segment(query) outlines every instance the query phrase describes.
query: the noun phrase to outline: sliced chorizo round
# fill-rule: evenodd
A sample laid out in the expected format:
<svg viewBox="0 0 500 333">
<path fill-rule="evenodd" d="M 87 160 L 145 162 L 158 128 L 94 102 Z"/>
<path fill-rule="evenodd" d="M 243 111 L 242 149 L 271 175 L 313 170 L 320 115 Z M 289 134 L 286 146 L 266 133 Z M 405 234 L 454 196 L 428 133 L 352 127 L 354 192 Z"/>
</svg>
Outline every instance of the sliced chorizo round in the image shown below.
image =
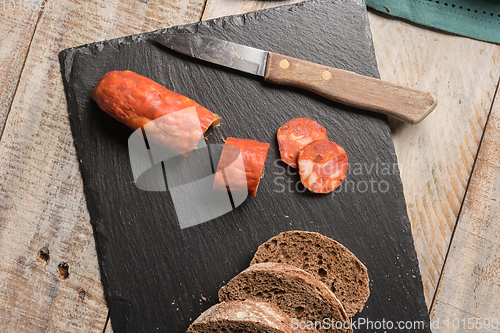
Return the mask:
<svg viewBox="0 0 500 333">
<path fill-rule="evenodd" d="M 342 184 L 346 176 L 348 165 L 348 158 L 343 148 L 334 142 L 325 140 L 313 142 L 302 149 L 299 155 L 298 162 L 300 178 L 304 186 L 311 191 L 317 193 L 327 193 L 331 192 Z"/>
<path fill-rule="evenodd" d="M 281 159 L 287 164 L 294 168 L 298 168 L 297 159 L 301 149 L 314 141 L 321 140 L 328 140 L 325 128 L 314 121 L 306 118 L 296 118 L 287 122 L 278 129 L 277 136 Z"/>
</svg>

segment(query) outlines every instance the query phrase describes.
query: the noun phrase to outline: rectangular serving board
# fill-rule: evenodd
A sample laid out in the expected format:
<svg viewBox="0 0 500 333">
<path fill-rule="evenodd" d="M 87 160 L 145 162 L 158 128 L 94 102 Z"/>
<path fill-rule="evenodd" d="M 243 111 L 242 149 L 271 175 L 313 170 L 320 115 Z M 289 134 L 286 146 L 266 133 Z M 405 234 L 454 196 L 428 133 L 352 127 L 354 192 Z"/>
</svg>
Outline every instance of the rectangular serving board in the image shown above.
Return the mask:
<svg viewBox="0 0 500 333">
<path fill-rule="evenodd" d="M 421 279 L 389 126 L 384 116 L 346 107 L 302 90 L 265 83 L 261 79 L 166 51 L 148 40 L 152 36 L 175 32 L 204 34 L 378 78 L 378 71 L 364 2 L 356 0 L 311 0 L 303 3 L 223 18 L 95 43 L 65 50 L 60 53 L 61 71 L 67 97 L 70 120 L 96 243 L 106 298 L 114 332 L 184 332 L 191 322 L 217 301 L 217 290 L 239 272 L 246 268 L 259 245 L 282 231 L 291 230 L 315 231 L 337 240 L 353 252 L 368 267 L 371 295 L 364 309 L 353 320 L 396 322 L 423 321 L 427 324 L 421 332 L 430 332 Z M 128 144 L 132 131 L 104 113 L 90 97 L 91 91 L 102 75 L 113 70 L 130 70 L 150 78 L 176 92 L 189 97 L 222 117 L 221 123 L 206 140 L 207 145 L 220 146 L 227 137 L 245 138 L 271 143 L 264 176 L 256 197 L 249 197 L 235 209 L 201 224 L 181 229 L 168 184 L 156 191 L 141 191 L 134 182 Z M 344 147 L 349 159 L 349 170 L 344 184 L 332 194 L 320 195 L 309 192 L 300 184 L 298 173 L 280 161 L 275 132 L 282 124 L 295 117 L 308 117 L 324 126 L 331 140 Z M 186 159 L 186 168 L 196 168 L 197 158 Z M 366 332 L 380 332 L 378 328 L 365 326 L 357 329 Z M 185 198 L 186 207 L 196 204 Z"/>
</svg>

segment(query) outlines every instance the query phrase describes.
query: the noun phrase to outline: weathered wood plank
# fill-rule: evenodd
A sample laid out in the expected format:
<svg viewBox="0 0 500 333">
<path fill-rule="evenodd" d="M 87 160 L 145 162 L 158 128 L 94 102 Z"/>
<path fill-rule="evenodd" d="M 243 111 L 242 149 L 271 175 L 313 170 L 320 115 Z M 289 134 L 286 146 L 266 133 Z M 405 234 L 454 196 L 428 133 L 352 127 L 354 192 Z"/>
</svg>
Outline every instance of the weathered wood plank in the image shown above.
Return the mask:
<svg viewBox="0 0 500 333">
<path fill-rule="evenodd" d="M 63 48 L 93 41 L 198 20 L 203 1 L 179 1 L 167 4 L 153 2 L 83 1 L 74 3 L 58 0 L 54 6 L 59 12 L 43 15 L 32 46 L 0 147 L 0 242 L 4 255 L 0 263 L 0 301 L 2 311 L 0 325 L 2 331 L 30 332 L 43 331 L 101 331 L 106 318 L 91 228 L 89 224 L 67 121 L 65 100 L 62 91 L 56 54 Z M 435 33 L 403 23 L 370 15 L 382 78 L 405 84 L 412 76 L 425 79 L 408 81 L 409 86 L 438 86 L 440 105 L 444 104 L 441 96 L 456 94 L 446 111 L 443 107 L 434 127 L 426 124 L 407 140 L 398 139 L 411 130 L 393 123 L 395 144 L 398 151 L 407 201 L 424 275 L 428 275 L 426 293 L 432 295 L 443 258 L 442 247 L 448 243 L 477 147 L 487 115 L 498 73 L 498 52 L 486 44 L 464 39 L 459 43 L 454 41 L 462 38 Z M 11 101 L 22 65 L 34 24 L 34 17 L 17 16 L 14 24 L 1 16 L 3 31 L 15 31 L 1 42 L 2 50 L 20 51 L 1 55 L 1 74 L 2 88 L 0 95 L 2 101 Z M 209 0 L 203 19 L 255 10 L 285 2 L 242 2 Z M 450 293 L 445 273 L 432 313 L 445 313 L 446 308 L 456 309 L 457 305 L 445 305 L 440 294 Z M 57 264 L 68 261 L 70 277 L 64 281 L 57 278 Z M 44 267 L 43 259 L 37 259 L 38 250 L 48 245 L 50 260 Z M 440 78 L 453 77 L 446 89 L 440 87 L 449 81 L 420 83 L 426 79 L 433 80 L 441 72 Z M 433 161 L 425 174 L 414 173 L 429 161 Z M 412 185 L 417 179 L 425 179 L 425 187 Z M 471 121 L 455 128 L 456 121 L 463 118 Z M 406 43 L 408 30 L 420 31 L 411 35 L 411 43 Z M 0 111 L 0 126 L 4 123 L 6 110 Z M 446 52 L 454 52 L 454 57 L 445 60 Z M 443 63 L 448 63 L 446 72 L 439 69 Z M 435 133 L 430 142 L 427 133 Z M 453 144 L 455 136 L 462 139 Z M 12 55 L 17 61 L 7 61 Z M 456 63 L 463 63 L 457 71 Z M 405 61 L 415 67 L 403 65 Z M 463 51 L 464 59 L 457 54 Z M 447 125 L 438 124 L 444 119 Z M 477 288 L 485 287 L 482 281 Z M 460 132 L 468 126 L 468 132 Z"/>
<path fill-rule="evenodd" d="M 111 321 L 108 318 L 108 321 L 104 330 L 103 333 L 113 333 Z"/>
<path fill-rule="evenodd" d="M 37 26 L 0 144 L 0 247 L 3 255 L 0 261 L 0 332 L 103 332 L 108 311 L 103 296 L 93 235 L 83 194 L 81 180 L 69 126 L 66 102 L 61 80 L 57 55 L 62 49 L 85 43 L 196 21 L 200 18 L 204 0 L 148 1 L 78 1 L 56 0 L 54 10 L 44 12 Z M 69 276 L 64 280 L 60 278 L 58 265 L 67 264 Z M 44 250 L 39 260 L 39 249 Z"/>
<path fill-rule="evenodd" d="M 431 315 L 437 326 L 439 320 L 440 328 L 439 332 L 455 332 L 464 331 L 464 325 L 470 325 L 477 331 L 497 331 L 500 327 L 500 301 L 497 297 L 500 293 L 500 225 L 497 220 L 500 215 L 500 148 L 498 144 L 500 140 L 500 90 L 497 95 L 489 118 L 475 166 L 457 225 L 450 250 L 432 308 Z M 485 329 L 485 319 L 496 320 L 496 328 Z M 454 329 L 459 325 L 461 329 Z"/>
<path fill-rule="evenodd" d="M 26 57 L 29 45 L 33 35 L 38 18 L 41 13 L 40 11 L 31 10 L 30 8 L 21 6 L 18 1 L 4 1 L 0 2 L 0 30 L 3 36 L 0 40 L 0 138 L 19 79 Z"/>
<path fill-rule="evenodd" d="M 243 1 L 221 0 L 207 0 L 206 2 L 205 9 L 202 16 L 202 20 L 207 20 L 223 16 L 240 14 L 253 11 L 269 8 L 300 2 L 305 0 L 296 0 L 274 1 L 249 1 L 247 0 Z"/>
<path fill-rule="evenodd" d="M 370 13 L 371 26 L 381 77 L 389 81 L 433 92 L 437 96 L 438 104 L 436 110 L 418 125 L 409 125 L 394 121 L 390 122 L 402 178 L 408 211 L 412 225 L 428 306 L 433 298 L 451 240 L 452 233 L 462 202 L 500 74 L 500 54 L 497 46 L 467 38 L 446 34 Z"/>
<path fill-rule="evenodd" d="M 411 221 L 428 307 L 432 301 L 464 195 L 500 73 L 500 53 L 497 46 L 467 38 L 442 33 L 369 12 L 369 16 L 376 54 L 382 79 L 392 82 L 432 92 L 438 97 L 438 107 L 428 118 L 418 125 L 410 125 L 390 120 L 409 216 Z M 252 1 L 208 0 L 202 19 L 207 19 L 281 5 L 283 2 Z"/>
</svg>

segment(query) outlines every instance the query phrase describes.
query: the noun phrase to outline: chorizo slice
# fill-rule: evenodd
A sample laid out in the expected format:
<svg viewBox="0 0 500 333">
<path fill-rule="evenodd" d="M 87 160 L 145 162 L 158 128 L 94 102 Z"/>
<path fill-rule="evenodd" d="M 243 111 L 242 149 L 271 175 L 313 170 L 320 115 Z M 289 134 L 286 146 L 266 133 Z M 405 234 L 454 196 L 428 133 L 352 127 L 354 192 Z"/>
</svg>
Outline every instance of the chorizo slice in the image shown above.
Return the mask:
<svg viewBox="0 0 500 333">
<path fill-rule="evenodd" d="M 343 148 L 335 143 L 324 140 L 313 142 L 302 149 L 299 155 L 298 162 L 300 179 L 304 186 L 311 191 L 317 193 L 327 193 L 331 192 L 343 183 L 348 169 L 348 158 Z"/>
<path fill-rule="evenodd" d="M 170 90 L 150 79 L 131 71 L 110 71 L 103 76 L 92 91 L 91 97 L 103 111 L 134 130 L 144 126 L 147 130 L 148 140 L 153 140 L 157 143 L 174 152 L 186 156 L 194 148 L 210 125 L 217 125 L 220 121 L 220 117 L 187 97 Z"/>
<path fill-rule="evenodd" d="M 301 149 L 314 141 L 321 140 L 328 140 L 325 128 L 314 121 L 306 118 L 297 118 L 289 121 L 280 127 L 277 133 L 277 137 L 281 158 L 284 162 L 294 168 L 298 168 L 297 159 Z"/>
<path fill-rule="evenodd" d="M 214 180 L 214 190 L 221 191 L 227 190 L 237 194 L 247 194 L 251 196 L 256 196 L 258 186 L 264 170 L 270 144 L 248 139 L 240 139 L 230 137 L 226 139 L 218 164 Z"/>
</svg>

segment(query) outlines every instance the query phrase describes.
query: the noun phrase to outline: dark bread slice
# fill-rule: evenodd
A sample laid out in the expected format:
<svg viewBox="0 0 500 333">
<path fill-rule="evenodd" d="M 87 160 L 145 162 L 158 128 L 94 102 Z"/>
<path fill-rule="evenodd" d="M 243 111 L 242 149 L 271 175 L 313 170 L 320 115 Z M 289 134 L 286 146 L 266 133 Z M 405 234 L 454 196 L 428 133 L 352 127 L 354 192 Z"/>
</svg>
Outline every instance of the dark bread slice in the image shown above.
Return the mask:
<svg viewBox="0 0 500 333">
<path fill-rule="evenodd" d="M 370 294 L 370 289 L 367 269 L 354 254 L 341 244 L 316 232 L 302 231 L 295 230 L 283 232 L 267 241 L 258 248 L 252 260 L 250 265 L 267 262 L 285 263 L 302 269 L 311 274 L 332 290 L 344 307 L 349 318 L 362 310 Z"/>
<path fill-rule="evenodd" d="M 221 332 L 230 333 L 258 332 L 267 333 L 305 333 L 306 331 L 298 329 L 292 329 L 291 318 L 280 310 L 276 305 L 270 303 L 253 300 L 248 300 L 244 301 L 236 301 L 219 303 L 213 306 L 201 314 L 191 325 L 188 329 L 186 333 L 217 333 Z M 316 330 L 306 332 L 317 333 Z"/>
<path fill-rule="evenodd" d="M 250 265 L 268 262 L 285 263 L 303 269 L 314 276 L 328 287 L 342 303 L 349 317 L 362 310 L 370 294 L 369 285 L 369 279 L 366 267 L 346 247 L 331 239 L 318 233 L 302 231 L 288 231 L 275 236 L 259 247 Z"/>
<path fill-rule="evenodd" d="M 289 265 L 277 263 L 254 264 L 240 273 L 219 290 L 219 298 L 220 302 L 250 299 L 257 299 L 275 304 L 295 321 L 302 322 L 322 322 L 326 317 L 331 324 L 341 325 L 349 328 L 336 330 L 321 324 L 314 326 L 319 332 L 352 332 L 349 326 L 347 314 L 339 301 L 331 291 L 326 286 L 311 275 L 303 270 Z"/>
</svg>

